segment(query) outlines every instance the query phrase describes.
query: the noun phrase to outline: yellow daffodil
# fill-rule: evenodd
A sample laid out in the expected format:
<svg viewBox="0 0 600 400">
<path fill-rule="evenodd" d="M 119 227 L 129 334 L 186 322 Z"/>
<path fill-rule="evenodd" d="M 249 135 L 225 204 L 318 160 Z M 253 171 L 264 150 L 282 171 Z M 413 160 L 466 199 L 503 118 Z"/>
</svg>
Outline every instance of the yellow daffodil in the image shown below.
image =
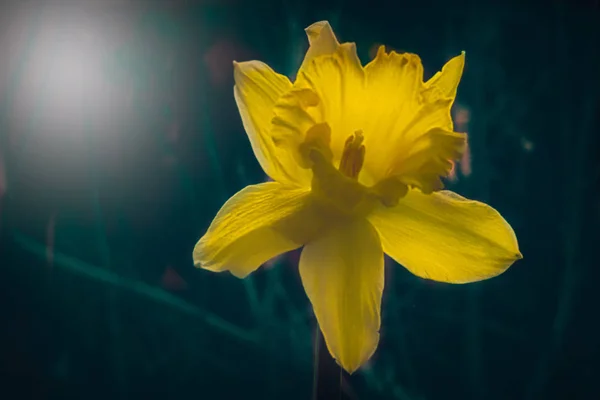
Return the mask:
<svg viewBox="0 0 600 400">
<path fill-rule="evenodd" d="M 442 190 L 441 177 L 447 176 L 453 161 L 460 158 L 465 145 L 465 134 L 454 132 L 450 111 L 463 70 L 465 53 L 453 58 L 427 82 L 423 82 L 423 66 L 417 54 L 387 52 L 381 47 L 375 59 L 363 67 L 358 59 L 354 42 L 339 44 L 328 22 L 317 22 L 306 29 L 310 45 L 294 83 L 259 61 L 234 63 L 235 84 L 234 96 L 254 153 L 265 172 L 274 181 L 246 187 L 227 201 L 193 251 L 194 265 L 213 271 L 228 271 L 242 279 L 274 256 L 303 246 L 299 264 L 300 275 L 330 353 L 345 370 L 352 373 L 373 355 L 379 340 L 381 298 L 384 285 L 384 252 L 418 277 L 450 283 L 474 282 L 499 275 L 521 256 L 513 230 L 497 211 L 485 204 Z"/>
</svg>

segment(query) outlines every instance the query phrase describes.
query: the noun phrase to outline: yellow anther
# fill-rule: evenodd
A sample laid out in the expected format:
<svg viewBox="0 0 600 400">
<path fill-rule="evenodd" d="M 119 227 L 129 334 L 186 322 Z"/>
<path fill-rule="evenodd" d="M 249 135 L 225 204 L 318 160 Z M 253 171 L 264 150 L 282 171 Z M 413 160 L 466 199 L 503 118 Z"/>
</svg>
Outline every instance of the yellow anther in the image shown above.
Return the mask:
<svg viewBox="0 0 600 400">
<path fill-rule="evenodd" d="M 356 180 L 363 166 L 365 155 L 365 146 L 362 144 L 364 137 L 361 130 L 357 130 L 354 134 L 349 136 L 346 140 L 339 166 L 339 171 L 346 176 Z"/>
</svg>

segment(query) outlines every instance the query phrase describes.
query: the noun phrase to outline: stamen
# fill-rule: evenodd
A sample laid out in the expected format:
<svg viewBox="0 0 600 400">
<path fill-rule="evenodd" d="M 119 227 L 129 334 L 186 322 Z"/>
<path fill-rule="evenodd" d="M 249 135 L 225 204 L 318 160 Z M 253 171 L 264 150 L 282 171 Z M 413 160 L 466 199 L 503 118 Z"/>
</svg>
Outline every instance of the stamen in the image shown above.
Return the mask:
<svg viewBox="0 0 600 400">
<path fill-rule="evenodd" d="M 361 129 L 360 129 L 346 139 L 343 152 L 339 166 L 339 171 L 348 177 L 353 179 L 357 179 L 364 163 L 365 151 L 365 146 L 363 145 L 364 137 Z"/>
</svg>

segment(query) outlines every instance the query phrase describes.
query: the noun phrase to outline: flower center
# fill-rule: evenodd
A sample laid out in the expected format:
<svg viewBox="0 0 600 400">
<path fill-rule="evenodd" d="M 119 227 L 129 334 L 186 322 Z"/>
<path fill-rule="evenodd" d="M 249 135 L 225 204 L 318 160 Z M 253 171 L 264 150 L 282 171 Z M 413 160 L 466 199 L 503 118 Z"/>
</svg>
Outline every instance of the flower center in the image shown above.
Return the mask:
<svg viewBox="0 0 600 400">
<path fill-rule="evenodd" d="M 401 197 L 405 195 L 408 189 L 403 183 L 392 177 L 381 180 L 371 187 L 365 186 L 359 182 L 358 178 L 364 164 L 366 149 L 363 144 L 364 138 L 363 133 L 360 129 L 346 139 L 338 169 L 335 168 L 332 162 L 333 155 L 329 146 L 330 132 L 326 124 L 316 125 L 308 132 L 304 142 L 299 148 L 303 165 L 310 166 L 313 172 L 313 177 L 311 187 L 314 197 L 330 215 L 346 216 L 351 215 L 367 215 L 378 202 L 388 207 L 392 207 L 396 205 Z"/>
<path fill-rule="evenodd" d="M 343 152 L 338 169 L 341 173 L 350 178 L 357 180 L 363 165 L 365 156 L 365 146 L 362 144 L 364 137 L 360 129 L 346 139 Z"/>
<path fill-rule="evenodd" d="M 325 206 L 331 211 L 335 211 L 345 215 L 367 214 L 378 200 L 366 187 L 358 182 L 358 176 L 363 166 L 365 155 L 365 147 L 362 143 L 364 139 L 361 130 L 357 132 L 347 138 L 342 156 L 340 160 L 339 169 L 335 168 L 327 156 L 317 149 L 312 149 L 309 153 L 309 157 L 312 162 L 313 177 L 312 186 L 312 191 L 321 204 Z"/>
</svg>

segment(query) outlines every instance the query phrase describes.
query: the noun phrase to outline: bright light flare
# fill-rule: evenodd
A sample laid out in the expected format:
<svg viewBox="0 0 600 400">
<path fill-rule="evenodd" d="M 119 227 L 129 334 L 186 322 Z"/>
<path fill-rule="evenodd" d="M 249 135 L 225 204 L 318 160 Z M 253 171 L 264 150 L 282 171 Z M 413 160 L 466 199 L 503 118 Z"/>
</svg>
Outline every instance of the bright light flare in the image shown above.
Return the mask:
<svg viewBox="0 0 600 400">
<path fill-rule="evenodd" d="M 29 13 L 42 12 L 36 27 L 32 27 L 36 32 L 34 39 L 27 51 L 26 64 L 20 72 L 16 111 L 17 120 L 26 123 L 29 132 L 43 132 L 55 136 L 80 134 L 85 128 L 85 120 L 90 118 L 97 121 L 107 115 L 107 108 L 115 108 L 110 99 L 124 96 L 118 93 L 119 89 L 106 78 L 106 60 L 117 38 L 109 25 L 103 24 L 103 19 L 98 16 L 97 11 L 83 8 L 46 4 L 43 10 L 34 7 Z"/>
<path fill-rule="evenodd" d="M 63 108 L 68 112 L 69 108 L 81 106 L 86 100 L 94 97 L 100 89 L 102 78 L 100 67 L 102 60 L 94 50 L 93 39 L 90 33 L 84 30 L 80 32 L 76 30 L 61 29 L 48 27 L 40 37 L 31 60 L 32 69 L 30 73 L 30 79 L 34 80 L 41 90 L 40 95 L 46 96 L 48 106 L 57 109 Z"/>
</svg>

